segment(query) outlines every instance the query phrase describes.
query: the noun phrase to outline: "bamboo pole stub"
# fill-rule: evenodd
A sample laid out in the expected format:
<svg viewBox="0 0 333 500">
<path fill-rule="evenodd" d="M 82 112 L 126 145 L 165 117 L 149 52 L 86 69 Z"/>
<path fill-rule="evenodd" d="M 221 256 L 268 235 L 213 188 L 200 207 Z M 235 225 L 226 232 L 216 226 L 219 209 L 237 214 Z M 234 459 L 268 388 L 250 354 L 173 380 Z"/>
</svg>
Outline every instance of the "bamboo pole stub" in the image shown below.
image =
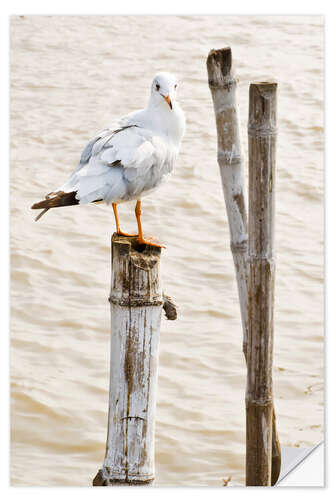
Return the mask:
<svg viewBox="0 0 333 500">
<path fill-rule="evenodd" d="M 112 238 L 112 269 L 110 298 L 111 314 L 111 348 L 108 428 L 106 450 L 103 467 L 98 472 L 93 482 L 93 486 L 136 485 L 146 485 L 152 483 L 155 474 L 154 449 L 155 416 L 158 354 L 161 314 L 164 301 L 161 289 L 159 266 L 161 249 L 157 247 L 137 245 L 135 237 L 122 237 L 115 233 Z"/>
</svg>

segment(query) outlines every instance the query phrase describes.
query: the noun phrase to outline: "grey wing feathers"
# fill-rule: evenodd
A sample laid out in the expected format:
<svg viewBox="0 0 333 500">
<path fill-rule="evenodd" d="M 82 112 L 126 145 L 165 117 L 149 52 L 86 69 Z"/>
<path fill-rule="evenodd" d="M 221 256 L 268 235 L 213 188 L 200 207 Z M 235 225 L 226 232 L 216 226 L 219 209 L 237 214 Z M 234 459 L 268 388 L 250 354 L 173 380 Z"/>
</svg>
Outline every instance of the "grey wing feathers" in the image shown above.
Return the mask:
<svg viewBox="0 0 333 500">
<path fill-rule="evenodd" d="M 82 152 L 80 160 L 80 164 L 83 165 L 90 159 L 92 153 L 93 147 L 100 139 L 107 137 L 107 141 L 106 142 L 111 138 L 110 131 L 109 129 L 106 129 L 89 141 L 87 145 L 85 147 Z"/>
<path fill-rule="evenodd" d="M 81 155 L 80 164 L 83 165 L 88 162 L 91 156 L 99 154 L 103 148 L 113 147 L 113 145 L 108 145 L 109 141 L 113 138 L 114 135 L 126 129 L 133 127 L 138 127 L 135 125 L 127 125 L 113 130 L 105 129 L 91 140 L 88 143 L 84 149 Z"/>
<path fill-rule="evenodd" d="M 152 142 L 153 138 L 151 132 L 136 125 L 127 125 L 114 130 L 105 130 L 88 143 L 82 154 L 80 163 L 67 183 L 60 188 L 65 192 L 76 191 L 80 203 L 88 203 L 97 198 L 102 199 L 108 203 L 115 200 L 125 200 L 134 195 L 134 182 L 138 181 L 135 187 L 135 195 L 145 188 L 142 177 L 152 166 L 154 162 L 155 147 Z"/>
</svg>

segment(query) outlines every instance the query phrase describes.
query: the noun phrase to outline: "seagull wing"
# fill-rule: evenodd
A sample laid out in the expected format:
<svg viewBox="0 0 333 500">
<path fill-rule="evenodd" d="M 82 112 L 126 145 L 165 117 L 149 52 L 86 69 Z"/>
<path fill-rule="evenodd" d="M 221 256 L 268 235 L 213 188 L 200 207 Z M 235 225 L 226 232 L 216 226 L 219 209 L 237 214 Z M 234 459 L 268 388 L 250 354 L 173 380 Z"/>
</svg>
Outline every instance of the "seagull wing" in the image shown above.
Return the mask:
<svg viewBox="0 0 333 500">
<path fill-rule="evenodd" d="M 115 201 L 131 199 L 139 195 L 144 190 L 153 187 L 154 182 L 162 175 L 170 172 L 172 167 L 169 148 L 165 140 L 159 135 L 155 135 L 151 130 L 135 125 L 128 125 L 115 130 L 104 131 L 89 142 L 82 153 L 79 165 L 65 185 L 58 190 L 66 193 L 75 192 L 80 204 L 103 200 L 109 203 Z"/>
</svg>

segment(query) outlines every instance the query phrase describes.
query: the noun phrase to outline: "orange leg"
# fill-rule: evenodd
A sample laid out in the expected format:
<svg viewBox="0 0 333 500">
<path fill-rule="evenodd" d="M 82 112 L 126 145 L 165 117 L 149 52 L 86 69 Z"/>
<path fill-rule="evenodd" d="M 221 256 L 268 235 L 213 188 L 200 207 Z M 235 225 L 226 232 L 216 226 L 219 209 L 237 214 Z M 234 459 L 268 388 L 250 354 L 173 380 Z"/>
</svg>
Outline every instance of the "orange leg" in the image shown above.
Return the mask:
<svg viewBox="0 0 333 500">
<path fill-rule="evenodd" d="M 144 238 L 143 235 L 141 219 L 141 202 L 142 201 L 138 200 L 135 208 L 135 212 L 137 221 L 139 235 L 138 236 L 138 240 L 137 240 L 139 244 L 144 244 L 161 248 L 165 248 L 166 247 L 162 245 L 153 240 L 153 238 Z"/>
<path fill-rule="evenodd" d="M 124 233 L 124 232 L 120 230 L 118 214 L 117 208 L 117 204 L 116 203 L 112 203 L 116 225 L 117 234 L 119 235 L 126 236 L 137 236 L 136 234 L 132 234 Z"/>
</svg>

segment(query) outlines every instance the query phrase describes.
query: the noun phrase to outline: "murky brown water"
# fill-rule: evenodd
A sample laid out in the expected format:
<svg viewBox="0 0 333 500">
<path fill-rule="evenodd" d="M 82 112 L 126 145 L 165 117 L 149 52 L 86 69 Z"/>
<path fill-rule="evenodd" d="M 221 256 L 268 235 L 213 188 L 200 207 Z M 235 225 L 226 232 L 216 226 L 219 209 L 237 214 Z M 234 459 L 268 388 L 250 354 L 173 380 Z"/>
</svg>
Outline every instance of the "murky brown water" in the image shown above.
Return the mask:
<svg viewBox="0 0 333 500">
<path fill-rule="evenodd" d="M 120 116 L 145 105 L 152 76 L 159 70 L 173 71 L 182 81 L 178 96 L 187 116 L 187 132 L 173 179 L 142 205 L 145 233 L 158 235 L 168 248 L 163 252 L 163 289 L 179 303 L 180 312 L 178 322 L 162 322 L 156 436 L 157 485 L 219 486 L 230 475 L 234 485 L 244 484 L 245 424 L 244 398 L 245 368 L 241 349 L 242 337 L 233 264 L 229 248 L 229 234 L 216 157 L 216 135 L 213 109 L 207 82 L 205 60 L 210 49 L 231 45 L 237 67 L 244 150 L 246 155 L 247 92 L 249 82 L 274 77 L 279 83 L 279 125 L 277 174 L 276 252 L 277 262 L 274 389 L 280 439 L 283 446 L 310 446 L 322 439 L 323 431 L 323 17 L 142 16 L 12 17 L 11 42 L 11 350 L 12 410 L 11 480 L 13 485 L 88 485 L 104 460 L 107 418 L 109 355 L 109 324 L 110 238 L 115 226 L 110 208 L 98 206 L 73 207 L 51 211 L 36 225 L 30 205 L 64 182 L 75 166 L 86 141 Z M 132 204 L 120 206 L 121 223 L 127 231 L 136 228 Z"/>
</svg>

